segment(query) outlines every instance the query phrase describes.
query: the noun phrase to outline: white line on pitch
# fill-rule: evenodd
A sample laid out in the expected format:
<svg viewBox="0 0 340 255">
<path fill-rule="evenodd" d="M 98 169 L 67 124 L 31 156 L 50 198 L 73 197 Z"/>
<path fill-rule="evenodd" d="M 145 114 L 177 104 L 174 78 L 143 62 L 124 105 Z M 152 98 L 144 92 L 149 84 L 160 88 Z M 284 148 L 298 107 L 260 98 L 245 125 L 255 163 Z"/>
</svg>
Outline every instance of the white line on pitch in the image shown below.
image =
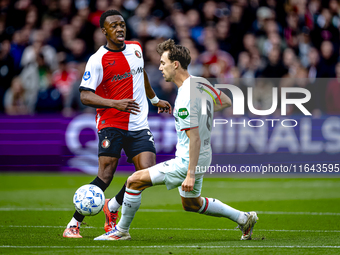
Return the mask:
<svg viewBox="0 0 340 255">
<path fill-rule="evenodd" d="M 340 213 L 332 212 L 293 212 L 273 211 L 257 211 L 258 214 L 280 215 L 315 215 L 326 216 L 324 215 L 333 216 L 340 216 Z M 0 211 L 73 211 L 76 209 L 70 208 L 19 208 L 14 208 L 16 207 L 10 208 L 1 208 L 0 206 Z M 162 209 L 141 209 L 137 211 L 140 212 L 171 212 L 182 212 L 187 213 L 183 210 Z"/>
<path fill-rule="evenodd" d="M 139 249 L 146 248 L 152 249 L 153 248 L 209 248 L 207 249 L 216 248 L 270 248 L 303 248 L 312 249 L 316 248 L 335 249 L 339 249 L 340 247 L 340 246 L 311 246 L 305 245 L 297 246 L 291 245 L 283 246 L 285 245 L 279 246 L 263 246 L 247 245 L 241 246 L 243 245 L 234 246 L 230 245 L 226 246 L 195 246 L 197 245 L 192 246 L 188 245 L 189 246 L 156 245 L 154 246 L 116 246 L 115 248 L 117 249 L 122 248 L 126 248 L 130 249 L 135 248 Z M 112 250 L 112 246 L 104 246 L 106 245 L 100 246 L 20 246 L 2 245 L 4 246 L 0 246 L 0 248 L 25 248 L 23 249 L 31 248 L 35 249 L 37 248 L 44 249 L 42 248 L 49 249 L 53 248 L 60 249 L 66 249 L 73 248 L 79 249 L 100 248 L 111 248 Z"/>
<path fill-rule="evenodd" d="M 132 228 L 130 229 L 139 230 L 162 230 L 167 231 L 171 230 L 176 231 L 240 231 L 237 229 L 216 229 L 210 228 L 212 229 L 198 228 Z M 340 230 L 293 230 L 275 229 L 271 230 L 265 229 L 256 229 L 256 231 L 263 232 L 307 232 L 334 233 L 340 233 Z M 19 225 L 0 225 L 0 228 L 6 228 L 4 227 L 15 228 L 65 228 L 65 226 L 39 226 Z M 85 229 L 89 228 L 94 229 L 100 229 L 103 227 L 84 226 L 80 227 Z"/>
</svg>

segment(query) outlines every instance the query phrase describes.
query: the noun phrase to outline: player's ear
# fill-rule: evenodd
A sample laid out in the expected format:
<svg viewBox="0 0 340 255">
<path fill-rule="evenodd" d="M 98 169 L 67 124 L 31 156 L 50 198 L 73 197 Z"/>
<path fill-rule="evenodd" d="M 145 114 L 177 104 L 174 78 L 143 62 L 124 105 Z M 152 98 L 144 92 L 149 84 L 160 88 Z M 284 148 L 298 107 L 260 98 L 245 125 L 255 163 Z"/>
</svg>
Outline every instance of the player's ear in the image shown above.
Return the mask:
<svg viewBox="0 0 340 255">
<path fill-rule="evenodd" d="M 180 65 L 179 62 L 180 61 L 174 61 L 174 68 L 177 69 L 178 69 Z"/>
<path fill-rule="evenodd" d="M 107 33 L 107 32 L 105 28 L 101 28 L 102 32 L 106 37 Z"/>
</svg>

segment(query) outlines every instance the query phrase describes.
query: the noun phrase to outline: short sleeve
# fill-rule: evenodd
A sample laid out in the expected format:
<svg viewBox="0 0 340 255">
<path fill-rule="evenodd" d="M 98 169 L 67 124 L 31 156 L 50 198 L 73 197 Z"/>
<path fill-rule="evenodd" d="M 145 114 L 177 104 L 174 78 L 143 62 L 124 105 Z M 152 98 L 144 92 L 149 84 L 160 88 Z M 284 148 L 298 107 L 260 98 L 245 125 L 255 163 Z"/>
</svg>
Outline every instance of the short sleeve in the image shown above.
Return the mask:
<svg viewBox="0 0 340 255">
<path fill-rule="evenodd" d="M 180 104 L 178 107 L 178 119 L 180 127 L 180 131 L 188 130 L 190 129 L 197 128 L 198 126 L 198 108 L 196 100 L 190 101 L 192 100 L 188 99 Z"/>
<path fill-rule="evenodd" d="M 102 66 L 101 61 L 93 56 L 89 59 L 89 60 L 86 65 L 85 71 L 80 85 L 79 90 L 86 90 L 90 91 L 95 92 L 97 87 L 98 87 L 101 82 L 103 78 L 103 70 Z"/>
</svg>

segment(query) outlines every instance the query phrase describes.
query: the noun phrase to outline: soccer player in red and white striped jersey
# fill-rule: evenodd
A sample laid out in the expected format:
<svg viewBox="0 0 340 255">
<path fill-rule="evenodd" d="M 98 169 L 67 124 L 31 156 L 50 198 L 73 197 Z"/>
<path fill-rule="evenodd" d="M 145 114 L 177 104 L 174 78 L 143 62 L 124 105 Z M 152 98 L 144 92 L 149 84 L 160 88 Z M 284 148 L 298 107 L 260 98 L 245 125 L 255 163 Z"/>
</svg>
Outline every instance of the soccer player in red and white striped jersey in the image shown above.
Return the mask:
<svg viewBox="0 0 340 255">
<path fill-rule="evenodd" d="M 100 21 L 100 25 L 107 40 L 107 44 L 99 48 L 97 52 L 91 56 L 88 61 L 80 87 L 82 104 L 97 108 L 96 121 L 99 139 L 99 149 L 98 153 L 99 163 L 98 176 L 90 183 L 98 186 L 104 191 L 109 185 L 116 170 L 122 149 L 124 149 L 129 162 L 133 162 L 137 171 L 156 165 L 156 153 L 152 134 L 149 129 L 147 118 L 148 112 L 147 96 L 153 105 L 158 107 L 158 112 L 165 112 L 171 114 L 171 105 L 166 101 L 158 99 L 150 85 L 147 75 L 144 70 L 143 52 L 140 43 L 133 41 L 125 41 L 126 33 L 126 24 L 121 14 L 115 10 L 109 10 L 102 14 Z M 125 190 L 125 184 L 120 192 L 111 200 L 107 199 L 103 208 L 106 218 L 105 231 L 109 231 L 116 225 L 117 211 L 123 201 Z M 64 232 L 63 237 L 80 238 L 79 227 L 85 217 L 76 211 Z"/>
</svg>

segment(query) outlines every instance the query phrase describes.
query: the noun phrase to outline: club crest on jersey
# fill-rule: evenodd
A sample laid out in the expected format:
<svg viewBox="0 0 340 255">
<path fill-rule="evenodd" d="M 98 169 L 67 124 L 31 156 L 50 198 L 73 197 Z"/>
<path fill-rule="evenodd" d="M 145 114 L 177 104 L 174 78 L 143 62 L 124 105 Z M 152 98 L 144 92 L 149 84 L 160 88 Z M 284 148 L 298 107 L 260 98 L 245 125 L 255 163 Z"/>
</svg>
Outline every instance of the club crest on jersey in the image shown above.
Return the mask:
<svg viewBox="0 0 340 255">
<path fill-rule="evenodd" d="M 141 58 L 142 55 L 141 54 L 138 50 L 135 50 L 135 55 L 139 58 Z"/>
<path fill-rule="evenodd" d="M 90 79 L 91 76 L 90 71 L 86 71 L 83 76 L 83 78 L 86 82 L 89 78 Z"/>
<path fill-rule="evenodd" d="M 101 142 L 101 146 L 105 149 L 109 147 L 110 145 L 110 141 L 107 139 L 105 139 Z"/>
<path fill-rule="evenodd" d="M 178 111 L 178 117 L 182 119 L 184 119 L 188 117 L 189 116 L 189 112 L 188 112 L 187 108 L 180 108 Z"/>
</svg>

